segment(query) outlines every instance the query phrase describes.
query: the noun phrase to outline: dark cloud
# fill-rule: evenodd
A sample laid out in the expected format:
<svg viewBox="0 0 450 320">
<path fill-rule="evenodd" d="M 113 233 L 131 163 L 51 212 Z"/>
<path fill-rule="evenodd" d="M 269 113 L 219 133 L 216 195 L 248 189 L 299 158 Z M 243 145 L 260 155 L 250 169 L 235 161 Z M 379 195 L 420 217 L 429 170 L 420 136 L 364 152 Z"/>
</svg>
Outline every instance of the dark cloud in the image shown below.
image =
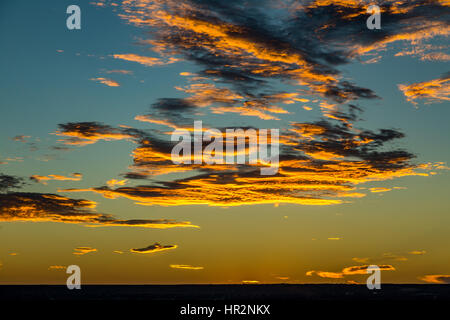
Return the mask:
<svg viewBox="0 0 450 320">
<path fill-rule="evenodd" d="M 131 252 L 136 253 L 147 254 L 152 253 L 169 250 L 174 249 L 175 249 L 179 246 L 175 245 L 160 245 L 159 243 L 155 243 L 153 244 L 143 248 L 140 248 L 130 249 Z"/>
<path fill-rule="evenodd" d="M 4 192 L 9 190 L 12 189 L 17 189 L 22 188 L 25 184 L 24 179 L 20 177 L 8 175 L 1 173 L 0 174 L 0 192 Z"/>
<path fill-rule="evenodd" d="M 45 222 L 78 223 L 85 224 L 92 227 L 99 226 L 119 226 L 157 228 L 186 227 L 197 227 L 188 222 L 177 222 L 173 220 L 165 219 L 160 219 L 146 220 L 142 219 L 122 220 L 107 214 L 96 213 L 94 210 L 96 203 L 88 200 L 80 199 L 73 199 L 54 194 L 32 193 L 14 193 L 0 194 L 0 221 L 8 222 L 15 221 Z"/>
</svg>

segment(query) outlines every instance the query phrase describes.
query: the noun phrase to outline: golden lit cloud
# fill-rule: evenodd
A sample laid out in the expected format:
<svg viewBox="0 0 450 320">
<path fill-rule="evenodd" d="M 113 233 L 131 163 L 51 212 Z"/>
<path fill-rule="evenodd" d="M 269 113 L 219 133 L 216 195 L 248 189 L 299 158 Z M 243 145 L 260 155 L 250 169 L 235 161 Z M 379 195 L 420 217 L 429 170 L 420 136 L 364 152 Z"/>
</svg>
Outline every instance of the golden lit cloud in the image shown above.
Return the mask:
<svg viewBox="0 0 450 320">
<path fill-rule="evenodd" d="M 428 283 L 441 284 L 450 284 L 450 275 L 426 275 L 424 276 L 419 278 L 419 279 Z"/>
<path fill-rule="evenodd" d="M 162 60 L 158 58 L 145 56 L 141 56 L 136 54 L 115 54 L 112 56 L 116 59 L 119 59 L 127 61 L 134 62 L 147 66 L 161 65 L 170 64 L 178 61 L 178 59 L 174 58 L 169 58 L 169 60 L 167 61 L 162 61 Z"/>
<path fill-rule="evenodd" d="M 426 254 L 426 251 L 424 250 L 416 250 L 409 252 L 409 254 L 414 255 L 422 255 Z"/>
<path fill-rule="evenodd" d="M 205 268 L 203 267 L 187 265 L 172 264 L 171 263 L 170 268 L 179 269 L 196 270 L 201 270 Z"/>
<path fill-rule="evenodd" d="M 447 75 L 441 78 L 423 82 L 418 83 L 414 83 L 410 85 L 405 85 L 401 84 L 398 86 L 405 96 L 407 100 L 415 105 L 417 105 L 416 99 L 425 100 L 426 104 L 438 102 L 450 101 L 450 75 Z"/>
<path fill-rule="evenodd" d="M 363 275 L 367 274 L 367 269 L 370 265 L 363 265 L 359 266 L 352 266 L 343 268 L 341 272 L 337 272 L 319 271 L 313 270 L 306 272 L 306 276 L 311 276 L 316 275 L 322 278 L 341 279 L 345 277 L 345 276 L 358 275 Z M 392 271 L 397 270 L 391 265 L 378 265 L 377 267 L 382 271 Z"/>
<path fill-rule="evenodd" d="M 47 176 L 35 175 L 30 176 L 30 179 L 35 181 L 39 183 L 47 184 L 47 181 L 53 180 L 58 181 L 78 181 L 82 180 L 83 175 L 79 173 L 72 173 L 71 176 L 56 175 L 52 174 Z"/>
<path fill-rule="evenodd" d="M 125 220 L 114 218 L 112 215 L 97 213 L 94 210 L 96 203 L 92 201 L 81 199 L 71 199 L 63 196 L 51 194 L 10 192 L 3 194 L 0 193 L 0 222 L 7 222 L 23 221 L 34 222 L 54 222 L 83 224 L 89 227 L 103 227 L 107 226 L 124 227 L 136 227 L 162 229 L 179 227 L 183 227 L 200 228 L 188 222 L 179 222 L 169 219 L 139 219 Z"/>
<path fill-rule="evenodd" d="M 64 270 L 68 267 L 65 266 L 57 265 L 52 265 L 50 266 L 49 266 L 48 270 Z"/>
<path fill-rule="evenodd" d="M 97 249 L 89 247 L 77 247 L 76 249 L 75 247 L 73 254 L 76 255 L 80 256 L 83 255 L 90 253 L 97 252 Z"/>
<path fill-rule="evenodd" d="M 99 82 L 100 83 L 107 85 L 105 86 L 114 87 L 119 87 L 120 85 L 117 81 L 107 78 L 99 77 L 97 78 L 91 78 L 90 80 Z"/>
</svg>

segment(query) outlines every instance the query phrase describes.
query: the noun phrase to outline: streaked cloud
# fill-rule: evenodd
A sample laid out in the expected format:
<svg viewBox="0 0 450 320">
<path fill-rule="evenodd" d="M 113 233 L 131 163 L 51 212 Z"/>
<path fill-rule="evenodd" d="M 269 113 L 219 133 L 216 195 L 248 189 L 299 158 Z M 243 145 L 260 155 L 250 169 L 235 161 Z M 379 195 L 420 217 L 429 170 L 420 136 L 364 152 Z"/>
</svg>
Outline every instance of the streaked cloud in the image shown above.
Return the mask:
<svg viewBox="0 0 450 320">
<path fill-rule="evenodd" d="M 136 219 L 126 220 L 118 219 L 111 215 L 94 212 L 97 203 L 89 200 L 68 198 L 57 194 L 34 193 L 14 192 L 7 193 L 0 193 L 0 221 L 5 222 L 23 221 L 34 222 L 49 222 L 72 223 L 83 224 L 90 227 L 119 226 L 124 227 L 137 227 L 162 229 L 180 227 L 184 227 L 199 228 L 189 222 L 179 222 L 168 219 Z M 12 187 L 8 182 L 8 188 Z"/>
<path fill-rule="evenodd" d="M 195 266 L 180 264 L 172 264 L 171 263 L 170 268 L 179 269 L 196 270 L 203 270 L 204 268 L 205 267 Z"/>
<path fill-rule="evenodd" d="M 141 56 L 136 54 L 114 54 L 113 56 L 115 59 L 119 59 L 127 61 L 135 62 L 143 65 L 148 66 L 162 65 L 174 63 L 178 61 L 180 60 L 172 57 L 170 58 L 166 61 L 164 61 L 158 58 L 145 56 Z"/>
<path fill-rule="evenodd" d="M 114 73 L 119 74 L 133 74 L 133 72 L 129 70 L 120 69 L 117 69 L 113 70 L 107 70 L 106 73 L 110 74 Z"/>
<path fill-rule="evenodd" d="M 99 77 L 95 78 L 91 78 L 90 80 L 98 82 L 110 87 L 119 87 L 120 85 L 117 81 L 107 78 L 102 77 Z"/>
<path fill-rule="evenodd" d="M 94 248 L 90 247 L 77 247 L 76 249 L 75 247 L 73 254 L 76 255 L 80 255 L 78 256 L 84 255 L 90 253 L 97 252 L 98 250 Z"/>
<path fill-rule="evenodd" d="M 130 249 L 130 252 L 144 254 L 150 254 L 152 253 L 164 251 L 176 249 L 179 246 L 175 245 L 160 245 L 159 243 L 155 243 L 153 244 L 143 248 L 138 248 Z"/>
<path fill-rule="evenodd" d="M 205 204 L 215 206 L 227 206 L 269 203 L 293 203 L 309 205 L 327 205 L 343 203 L 344 199 L 365 197 L 365 193 L 357 192 L 356 185 L 374 181 L 383 181 L 405 176 L 427 176 L 444 165 L 430 164 L 415 165 L 410 162 L 415 156 L 404 150 L 381 150 L 385 144 L 404 137 L 400 131 L 383 129 L 378 132 L 358 129 L 342 124 L 336 124 L 324 120 L 311 123 L 293 123 L 280 137 L 281 151 L 278 175 L 272 176 L 260 176 L 258 165 L 215 165 L 197 164 L 175 165 L 171 160 L 171 153 L 174 143 L 163 137 L 131 128 L 108 128 L 106 134 L 112 131 L 120 137 L 129 137 L 139 146 L 132 152 L 133 160 L 132 171 L 124 175 L 128 179 L 144 180 L 156 175 L 178 172 L 192 172 L 191 176 L 187 178 L 136 186 L 114 188 L 105 186 L 85 189 L 65 189 L 66 192 L 89 191 L 99 193 L 108 198 L 126 197 L 143 205 L 160 205 L 164 206 L 198 204 Z M 76 135 L 85 135 L 78 131 Z"/>
<path fill-rule="evenodd" d="M 426 251 L 424 250 L 414 250 L 410 252 L 409 253 L 409 254 L 414 255 L 422 255 L 426 254 Z"/>
<path fill-rule="evenodd" d="M 172 144 L 164 131 L 152 129 L 115 128 L 95 122 L 61 124 L 57 134 L 66 137 L 62 142 L 66 144 L 91 144 L 100 140 L 129 140 L 138 145 L 132 153 L 133 162 L 124 178 L 141 181 L 137 186 L 100 186 L 81 189 L 68 189 L 67 192 L 92 191 L 110 199 L 121 197 L 130 199 L 141 205 L 177 206 L 182 205 L 236 206 L 243 205 L 292 203 L 306 205 L 336 205 L 367 195 L 357 189 L 357 185 L 375 181 L 384 181 L 406 176 L 429 176 L 433 164 L 414 164 L 414 154 L 399 148 L 389 148 L 390 144 L 405 137 L 403 133 L 392 129 L 366 130 L 355 125 L 361 119 L 363 99 L 379 99 L 373 90 L 360 86 L 341 74 L 340 66 L 368 56 L 378 61 L 387 46 L 399 41 L 414 43 L 448 35 L 445 3 L 432 1 L 390 1 L 382 3 L 383 29 L 378 33 L 361 27 L 361 21 L 366 21 L 368 4 L 360 1 L 310 1 L 298 6 L 277 6 L 277 14 L 273 16 L 273 1 L 249 0 L 243 5 L 233 1 L 224 3 L 207 3 L 199 0 L 170 2 L 130 0 L 116 8 L 120 18 L 131 24 L 151 31 L 151 36 L 139 41 L 141 45 L 153 51 L 158 56 L 143 56 L 132 53 L 113 54 L 113 58 L 150 66 L 166 64 L 182 59 L 194 63 L 198 70 L 180 73 L 186 84 L 174 87 L 183 96 L 159 98 L 151 104 L 149 112 L 134 118 L 148 125 L 191 128 L 192 117 L 210 113 L 218 116 L 232 113 L 262 121 L 273 120 L 288 122 L 280 137 L 281 147 L 279 171 L 274 177 L 260 176 L 258 165 L 174 165 L 171 159 Z M 322 113 L 321 120 L 305 123 L 290 122 L 291 106 L 301 107 L 304 103 L 315 104 Z M 184 172 L 189 178 L 155 181 L 153 177 Z M 279 83 L 287 83 L 295 89 L 287 91 L 276 89 Z"/>
<path fill-rule="evenodd" d="M 47 181 L 55 180 L 56 181 L 81 181 L 83 177 L 84 176 L 80 173 L 73 173 L 69 176 L 57 175 L 53 174 L 45 176 L 38 175 L 34 175 L 30 176 L 30 180 L 32 180 L 39 183 L 47 184 Z"/>
<path fill-rule="evenodd" d="M 426 275 L 422 277 L 418 278 L 421 280 L 429 283 L 440 284 L 450 284 L 450 275 L 445 275 L 439 274 L 441 275 Z"/>
<path fill-rule="evenodd" d="M 126 131 L 96 122 L 81 122 L 75 123 L 69 122 L 71 123 L 59 124 L 59 130 L 55 132 L 56 135 L 65 137 L 59 141 L 67 145 L 77 145 L 81 146 L 95 143 L 101 140 L 107 140 L 105 141 L 128 139 L 132 138 L 132 134 L 127 134 Z"/>
<path fill-rule="evenodd" d="M 32 137 L 31 136 L 23 135 L 18 135 L 11 138 L 13 141 L 21 142 L 25 143 L 29 141 L 26 140 Z"/>
<path fill-rule="evenodd" d="M 66 266 L 58 265 L 52 265 L 48 267 L 48 270 L 65 270 L 67 267 Z"/>
<path fill-rule="evenodd" d="M 392 190 L 391 188 L 377 187 L 373 187 L 375 188 L 370 188 L 370 191 L 373 193 L 378 193 L 387 192 Z"/>
<path fill-rule="evenodd" d="M 312 270 L 307 272 L 306 273 L 307 276 L 311 276 L 316 275 L 322 278 L 341 279 L 345 277 L 345 276 L 358 275 L 366 275 L 367 273 L 367 269 L 370 265 L 362 265 L 360 266 L 352 266 L 343 268 L 341 272 L 337 272 L 321 271 Z M 397 270 L 391 265 L 378 265 L 381 271 L 392 271 Z"/>
<path fill-rule="evenodd" d="M 450 101 L 450 73 L 440 78 L 428 81 L 416 83 L 409 85 L 405 85 L 401 84 L 398 86 L 405 96 L 408 101 L 417 106 L 416 100 L 424 100 L 426 104 L 448 101 Z"/>
</svg>

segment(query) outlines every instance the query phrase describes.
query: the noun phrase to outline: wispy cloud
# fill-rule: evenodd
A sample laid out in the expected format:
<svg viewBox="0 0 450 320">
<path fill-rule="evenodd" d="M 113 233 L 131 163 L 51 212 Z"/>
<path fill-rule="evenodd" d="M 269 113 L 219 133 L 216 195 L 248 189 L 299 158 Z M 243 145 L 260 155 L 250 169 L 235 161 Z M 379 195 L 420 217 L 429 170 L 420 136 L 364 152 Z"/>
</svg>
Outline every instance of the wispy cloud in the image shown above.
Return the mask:
<svg viewBox="0 0 450 320">
<path fill-rule="evenodd" d="M 65 270 L 67 267 L 66 266 L 58 265 L 52 265 L 48 267 L 48 270 Z"/>
<path fill-rule="evenodd" d="M 71 176 L 55 175 L 56 174 L 46 175 L 48 176 L 34 175 L 30 176 L 30 180 L 32 180 L 39 183 L 47 184 L 47 181 L 55 180 L 56 181 L 81 181 L 83 177 L 84 176 L 80 173 L 72 173 Z"/>
<path fill-rule="evenodd" d="M 84 255 L 90 253 L 97 252 L 98 250 L 94 248 L 90 247 L 77 247 L 76 249 L 75 247 L 73 254 L 76 255 L 80 255 L 78 256 Z"/>
<path fill-rule="evenodd" d="M 173 57 L 166 61 L 164 61 L 158 58 L 153 57 L 143 56 L 135 54 L 115 54 L 112 56 L 116 59 L 119 59 L 127 61 L 135 62 L 146 66 L 150 66 L 161 65 L 170 64 L 178 61 L 178 59 L 174 58 Z"/>
<path fill-rule="evenodd" d="M 188 265 L 182 264 L 172 264 L 171 263 L 170 268 L 179 269 L 196 270 L 203 270 L 204 268 L 205 267 L 195 266 Z"/>
<path fill-rule="evenodd" d="M 106 73 L 110 74 L 114 73 L 119 74 L 133 74 L 133 72 L 129 70 L 117 69 L 113 70 L 107 70 Z"/>
<path fill-rule="evenodd" d="M 352 266 L 343 268 L 341 272 L 337 272 L 321 271 L 312 270 L 307 272 L 306 273 L 307 276 L 311 276 L 316 275 L 322 278 L 342 279 L 346 276 L 357 275 L 363 275 L 367 274 L 367 269 L 370 265 L 363 265 L 359 266 Z M 379 269 L 383 271 L 392 271 L 397 270 L 391 265 L 378 265 Z"/>
<path fill-rule="evenodd" d="M 119 87 L 120 85 L 117 81 L 107 78 L 102 77 L 99 77 L 95 78 L 91 78 L 90 80 L 98 82 L 110 87 Z"/>
<path fill-rule="evenodd" d="M 132 135 L 125 133 L 123 130 L 99 123 L 100 122 L 80 122 L 76 123 L 67 123 L 59 125 L 59 130 L 55 132 L 56 135 L 66 137 L 59 141 L 67 145 L 77 145 L 81 146 L 95 143 L 101 140 L 107 140 L 105 141 L 127 139 L 132 138 Z"/>
<path fill-rule="evenodd" d="M 32 137 L 31 136 L 23 135 L 18 135 L 11 138 L 13 141 L 21 142 L 25 143 L 29 141 L 26 140 Z"/>
<path fill-rule="evenodd" d="M 416 100 L 424 100 L 426 104 L 439 102 L 450 101 L 450 73 L 440 78 L 428 81 L 418 83 L 414 83 L 410 85 L 405 85 L 401 84 L 398 86 L 405 96 L 408 101 L 417 106 Z"/>
<path fill-rule="evenodd" d="M 450 284 L 450 275 L 445 275 L 439 274 L 441 275 L 426 275 L 422 277 L 418 278 L 421 280 L 429 283 L 442 284 Z"/>
</svg>

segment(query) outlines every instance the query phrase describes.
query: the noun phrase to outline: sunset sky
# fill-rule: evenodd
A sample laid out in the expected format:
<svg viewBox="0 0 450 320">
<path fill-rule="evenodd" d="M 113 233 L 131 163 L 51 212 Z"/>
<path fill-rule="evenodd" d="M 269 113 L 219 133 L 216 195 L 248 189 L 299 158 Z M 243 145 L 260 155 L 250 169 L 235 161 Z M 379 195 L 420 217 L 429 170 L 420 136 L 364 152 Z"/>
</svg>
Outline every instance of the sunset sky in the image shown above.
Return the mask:
<svg viewBox="0 0 450 320">
<path fill-rule="evenodd" d="M 362 0 L 226 0 L 169 0 L 25 1 L 19 0 L 0 3 L 0 69 L 3 75 L 0 79 L 0 284 L 65 284 L 68 265 L 80 265 L 83 284 L 280 283 L 365 283 L 367 265 L 378 264 L 382 270 L 382 283 L 450 283 L 450 167 L 450 72 L 449 68 L 450 0 L 392 0 L 371 2 Z M 191 129 L 201 119 L 204 128 L 280 129 L 280 163 L 277 175 L 260 175 L 261 164 L 173 164 L 171 134 L 176 128 Z M 81 30 L 68 30 L 66 8 L 74 3 L 81 8 Z M 370 3 L 381 6 L 381 30 L 369 30 L 366 25 Z"/>
</svg>

